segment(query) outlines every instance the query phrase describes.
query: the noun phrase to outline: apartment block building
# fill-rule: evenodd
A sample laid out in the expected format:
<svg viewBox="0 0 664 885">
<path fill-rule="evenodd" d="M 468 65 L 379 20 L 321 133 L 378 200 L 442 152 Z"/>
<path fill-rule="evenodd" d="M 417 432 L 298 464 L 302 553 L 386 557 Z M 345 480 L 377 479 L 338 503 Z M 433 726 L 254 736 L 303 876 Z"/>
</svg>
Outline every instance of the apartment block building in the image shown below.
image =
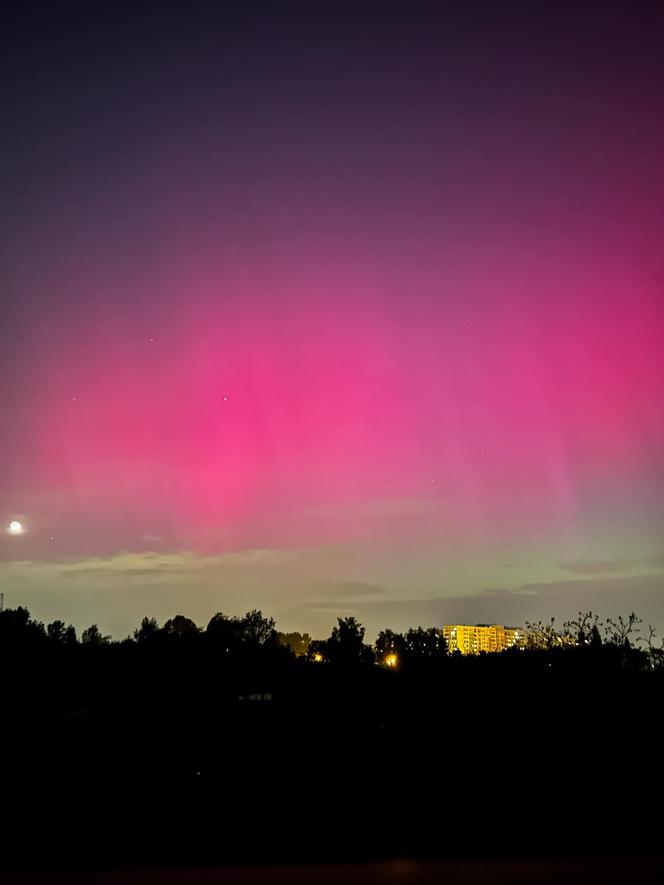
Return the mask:
<svg viewBox="0 0 664 885">
<path fill-rule="evenodd" d="M 525 631 L 517 627 L 506 627 L 498 624 L 488 625 L 478 624 L 480 625 L 444 625 L 443 634 L 450 652 L 457 650 L 464 654 L 476 654 L 482 652 L 497 652 L 512 647 L 523 647 L 525 643 Z"/>
</svg>

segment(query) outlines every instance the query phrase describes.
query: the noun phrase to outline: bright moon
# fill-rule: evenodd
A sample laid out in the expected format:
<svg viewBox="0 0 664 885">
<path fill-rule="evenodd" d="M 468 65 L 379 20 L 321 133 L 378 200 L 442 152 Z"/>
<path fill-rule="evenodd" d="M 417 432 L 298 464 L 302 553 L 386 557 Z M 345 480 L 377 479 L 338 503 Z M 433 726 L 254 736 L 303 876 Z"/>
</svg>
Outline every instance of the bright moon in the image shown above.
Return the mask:
<svg viewBox="0 0 664 885">
<path fill-rule="evenodd" d="M 22 534 L 24 530 L 22 524 L 18 521 L 14 520 L 9 523 L 8 530 L 9 533 L 15 535 Z"/>
</svg>

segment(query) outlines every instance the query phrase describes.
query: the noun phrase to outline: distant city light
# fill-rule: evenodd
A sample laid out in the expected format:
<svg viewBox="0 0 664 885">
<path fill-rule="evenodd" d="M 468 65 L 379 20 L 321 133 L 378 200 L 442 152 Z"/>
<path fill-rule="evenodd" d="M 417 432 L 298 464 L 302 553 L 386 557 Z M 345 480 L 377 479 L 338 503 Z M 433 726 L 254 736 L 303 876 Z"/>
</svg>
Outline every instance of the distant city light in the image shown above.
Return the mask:
<svg viewBox="0 0 664 885">
<path fill-rule="evenodd" d="M 499 652 L 509 648 L 524 648 L 527 638 L 521 629 L 514 627 L 506 627 L 500 624 L 486 625 L 445 625 L 441 631 L 450 652 L 458 651 L 464 654 L 470 654 Z"/>
<path fill-rule="evenodd" d="M 23 526 L 20 522 L 16 520 L 12 520 L 9 524 L 7 530 L 9 534 L 14 535 L 18 535 L 23 534 L 24 530 Z"/>
</svg>

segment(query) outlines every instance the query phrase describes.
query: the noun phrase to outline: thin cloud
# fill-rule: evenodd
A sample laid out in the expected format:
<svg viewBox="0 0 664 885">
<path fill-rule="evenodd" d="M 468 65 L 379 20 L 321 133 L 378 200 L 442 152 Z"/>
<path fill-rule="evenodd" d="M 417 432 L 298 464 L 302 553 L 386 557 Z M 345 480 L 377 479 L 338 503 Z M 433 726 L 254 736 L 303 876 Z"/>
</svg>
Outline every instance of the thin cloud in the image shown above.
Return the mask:
<svg viewBox="0 0 664 885">
<path fill-rule="evenodd" d="M 176 553 L 123 553 L 113 557 L 52 561 L 16 561 L 0 564 L 6 606 L 26 605 L 40 621 L 61 618 L 80 628 L 94 623 L 116 636 L 126 635 L 147 614 L 163 620 L 180 611 L 204 625 L 217 610 L 237 615 L 255 607 L 278 618 L 280 629 L 305 630 L 315 636 L 328 635 L 337 617 L 353 614 L 363 622 L 369 639 L 385 628 L 404 630 L 411 626 L 485 622 L 518 624 L 554 616 L 562 621 L 590 608 L 605 618 L 634 611 L 661 630 L 664 607 L 664 575 L 661 571 L 641 574 L 571 575 L 565 579 L 469 588 L 468 594 L 448 588 L 448 596 L 441 585 L 442 563 L 427 563 L 427 575 L 414 575 L 412 584 L 403 572 L 390 581 L 380 560 L 362 561 L 349 547 L 322 547 L 252 550 L 209 556 L 187 551 Z"/>
<path fill-rule="evenodd" d="M 580 575 L 610 574 L 621 573 L 625 571 L 628 567 L 628 563 L 617 560 L 587 560 L 580 558 L 579 559 L 559 562 L 558 566 L 561 570 Z"/>
<path fill-rule="evenodd" d="M 592 610 L 603 616 L 613 617 L 634 610 L 645 622 L 661 629 L 664 598 L 664 576 L 648 574 L 522 584 L 514 588 L 499 588 L 462 596 L 410 599 L 389 599 L 353 602 L 358 616 L 368 627 L 402 629 L 420 624 L 424 626 L 448 623 L 468 623 L 489 622 L 524 625 L 528 621 L 534 621 L 554 616 L 560 621 L 573 617 L 580 611 Z"/>
</svg>

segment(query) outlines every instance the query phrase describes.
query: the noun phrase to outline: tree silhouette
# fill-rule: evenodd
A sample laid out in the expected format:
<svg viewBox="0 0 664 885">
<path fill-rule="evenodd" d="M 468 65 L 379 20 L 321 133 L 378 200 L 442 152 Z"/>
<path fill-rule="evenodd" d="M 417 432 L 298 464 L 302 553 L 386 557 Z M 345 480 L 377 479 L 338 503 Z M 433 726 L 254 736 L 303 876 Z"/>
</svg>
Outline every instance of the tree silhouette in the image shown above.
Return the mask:
<svg viewBox="0 0 664 885">
<path fill-rule="evenodd" d="M 333 628 L 331 635 L 326 643 L 326 658 L 332 663 L 340 665 L 369 664 L 374 660 L 373 649 L 364 643 L 365 628 L 353 617 L 338 618 L 337 626 Z"/>
<path fill-rule="evenodd" d="M 312 640 L 308 633 L 293 632 L 289 633 L 277 632 L 277 641 L 282 645 L 290 649 L 293 654 L 300 656 L 307 656 Z"/>
<path fill-rule="evenodd" d="M 94 624 L 84 630 L 82 634 L 81 641 L 83 645 L 94 646 L 99 646 L 108 644 L 112 638 L 107 635 L 102 635 L 97 625 Z"/>
<path fill-rule="evenodd" d="M 42 623 L 32 619 L 29 610 L 20 606 L 15 609 L 6 609 L 0 612 L 0 645 L 19 645 L 23 646 L 40 644 L 46 637 L 46 632 Z"/>
<path fill-rule="evenodd" d="M 134 631 L 134 639 L 138 642 L 144 642 L 154 640 L 160 633 L 158 622 L 155 618 L 144 617 L 139 628 Z"/>
<path fill-rule="evenodd" d="M 53 642 L 64 643 L 66 631 L 66 626 L 64 622 L 60 620 L 55 620 L 47 625 L 46 630 L 47 637 Z"/>
<path fill-rule="evenodd" d="M 664 668 L 664 638 L 660 639 L 658 646 L 656 643 L 657 635 L 655 630 L 650 624 L 647 629 L 647 634 L 640 639 L 645 645 L 650 667 L 653 669 L 660 669 Z"/>
<path fill-rule="evenodd" d="M 631 647 L 630 635 L 634 639 L 640 631 L 640 625 L 642 622 L 633 611 L 624 619 L 622 615 L 615 619 L 608 618 L 606 622 L 607 641 L 617 646 L 622 646 L 628 649 Z"/>
<path fill-rule="evenodd" d="M 77 642 L 76 628 L 72 625 L 68 625 L 64 632 L 63 640 L 64 644 L 69 645 L 75 645 Z"/>
<path fill-rule="evenodd" d="M 375 652 L 377 661 L 382 664 L 395 667 L 402 665 L 406 656 L 406 640 L 403 634 L 394 632 L 390 628 L 379 632 L 375 645 Z"/>
<path fill-rule="evenodd" d="M 239 622 L 239 631 L 243 642 L 259 645 L 275 644 L 277 640 L 277 632 L 275 629 L 275 620 L 271 617 L 265 618 L 260 610 L 251 610 L 244 615 Z"/>
<path fill-rule="evenodd" d="M 208 640 L 214 646 L 226 652 L 236 651 L 242 648 L 278 647 L 278 634 L 275 628 L 275 622 L 273 618 L 264 616 L 260 610 L 251 610 L 242 617 L 229 617 L 220 612 L 213 616 L 208 624 L 205 632 Z"/>
<path fill-rule="evenodd" d="M 179 639 L 190 639 L 196 637 L 200 632 L 200 628 L 196 625 L 194 621 L 182 615 L 176 615 L 175 617 L 166 621 L 163 628 L 163 634 L 169 637 Z"/>
<path fill-rule="evenodd" d="M 526 622 L 527 647 L 531 649 L 546 650 L 550 651 L 557 648 L 576 646 L 577 638 L 569 623 L 564 624 L 560 631 L 555 626 L 555 617 L 552 617 L 549 622 Z"/>
<path fill-rule="evenodd" d="M 603 625 L 598 616 L 591 611 L 586 612 L 579 612 L 577 619 L 564 623 L 564 631 L 576 637 L 576 645 L 583 647 L 589 647 L 593 649 L 598 649 L 602 644 L 602 638 L 600 630 Z"/>
<path fill-rule="evenodd" d="M 324 662 L 328 660 L 328 640 L 312 640 L 309 644 L 307 651 L 307 659 L 316 663 Z"/>
<path fill-rule="evenodd" d="M 659 839 L 659 745 L 639 723 L 658 708 L 664 673 L 664 654 L 652 629 L 643 639 L 644 651 L 625 644 L 636 628 L 636 617 L 621 619 L 606 635 L 594 615 L 585 613 L 557 630 L 553 622 L 534 626 L 539 645 L 498 654 L 448 656 L 438 627 L 380 631 L 373 650 L 367 645 L 364 627 L 353 617 L 339 618 L 327 639 L 276 633 L 274 620 L 253 609 L 239 618 L 216 614 L 203 632 L 183 614 L 172 617 L 161 629 L 155 619 L 144 617 L 131 638 L 113 643 L 92 624 L 77 644 L 74 629 L 58 619 L 44 627 L 22 608 L 0 612 L 0 662 L 7 677 L 0 705 L 9 763 L 3 767 L 3 798 L 13 776 L 15 797 L 38 795 L 53 804 L 48 827 L 69 827 L 76 812 L 95 829 L 100 819 L 115 839 L 112 823 L 136 808 L 137 834 L 154 825 L 155 845 L 163 838 L 165 817 L 177 816 L 179 832 L 191 822 L 189 848 L 207 831 L 218 845 L 220 804 L 226 830 L 253 805 L 268 771 L 295 770 L 297 777 L 280 789 L 277 813 L 268 807 L 270 831 L 282 839 L 298 813 L 310 808 L 310 798 L 300 785 L 312 776 L 334 781 L 312 817 L 312 833 L 335 832 L 335 822 L 354 813 L 355 796 L 346 786 L 368 778 L 386 848 L 391 851 L 406 827 L 405 845 L 426 848 L 438 843 L 442 824 L 455 844 L 473 809 L 473 838 L 504 840 L 532 822 L 531 833 L 566 833 L 560 825 L 574 809 L 569 790 L 554 791 L 562 797 L 559 817 L 552 790 L 582 760 L 599 751 L 605 773 L 617 759 L 623 770 L 639 764 L 638 779 L 653 791 L 647 813 Z M 639 839 L 645 822 L 638 805 L 606 801 L 616 783 L 580 772 L 583 823 L 574 826 L 584 839 L 595 820 L 621 834 L 632 819 Z M 550 767 L 541 777 L 539 795 L 509 806 L 510 815 L 497 812 L 490 795 L 483 810 L 487 770 L 526 768 Z M 439 765 L 442 745 L 463 773 L 463 798 L 430 820 L 431 772 Z M 497 700 L 508 716 L 476 729 L 477 712 L 494 710 Z M 79 803 L 84 783 L 113 782 L 113 797 L 90 793 Z M 374 813 L 359 803 L 354 820 L 363 839 Z M 537 742 L 514 741 L 513 718 L 537 734 Z M 78 789 L 58 790 L 64 771 Z M 288 640 L 307 653 L 295 661 Z M 140 803 L 126 801 L 140 783 Z M 396 809 L 408 810 L 390 827 Z M 29 791 L 23 779 L 32 771 Z"/>
<path fill-rule="evenodd" d="M 440 630 L 434 627 L 428 628 L 410 628 L 405 635 L 405 651 L 407 659 L 415 661 L 426 661 L 431 662 L 443 660 L 447 655 L 447 644 Z"/>
<path fill-rule="evenodd" d="M 229 652 L 237 648 L 241 640 L 238 619 L 229 617 L 220 612 L 210 619 L 205 632 L 209 642 L 219 649 L 225 652 Z"/>
<path fill-rule="evenodd" d="M 75 628 L 71 625 L 67 626 L 62 620 L 55 620 L 47 625 L 46 630 L 46 636 L 51 642 L 63 645 L 71 645 L 76 644 L 77 640 Z"/>
</svg>

